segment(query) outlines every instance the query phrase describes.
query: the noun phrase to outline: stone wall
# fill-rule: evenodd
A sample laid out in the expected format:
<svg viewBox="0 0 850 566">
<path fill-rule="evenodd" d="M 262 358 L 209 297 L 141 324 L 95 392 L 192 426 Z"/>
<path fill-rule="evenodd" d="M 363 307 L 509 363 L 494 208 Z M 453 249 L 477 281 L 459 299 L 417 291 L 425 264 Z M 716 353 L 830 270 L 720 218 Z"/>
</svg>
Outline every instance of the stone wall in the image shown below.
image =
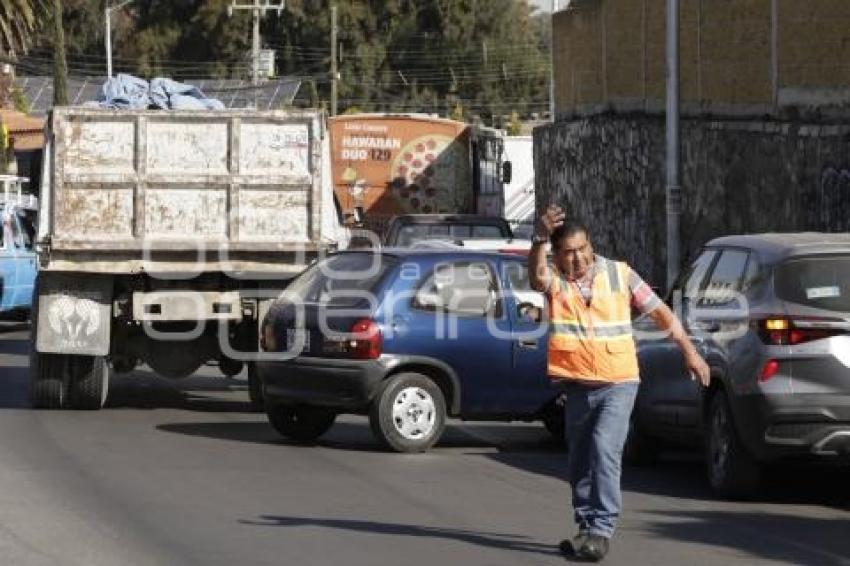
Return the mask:
<svg viewBox="0 0 850 566">
<path fill-rule="evenodd" d="M 682 182 L 683 188 L 682 255 L 685 262 L 708 240 L 719 235 L 776 231 L 850 231 L 850 125 L 816 125 L 787 122 L 744 121 L 710 121 L 693 119 L 682 122 Z M 653 285 L 664 287 L 666 269 L 665 160 L 665 133 L 663 117 L 640 114 L 628 116 L 601 115 L 539 127 L 533 132 L 537 211 L 552 201 L 564 205 L 572 215 L 589 224 L 598 252 L 630 261 Z"/>
</svg>

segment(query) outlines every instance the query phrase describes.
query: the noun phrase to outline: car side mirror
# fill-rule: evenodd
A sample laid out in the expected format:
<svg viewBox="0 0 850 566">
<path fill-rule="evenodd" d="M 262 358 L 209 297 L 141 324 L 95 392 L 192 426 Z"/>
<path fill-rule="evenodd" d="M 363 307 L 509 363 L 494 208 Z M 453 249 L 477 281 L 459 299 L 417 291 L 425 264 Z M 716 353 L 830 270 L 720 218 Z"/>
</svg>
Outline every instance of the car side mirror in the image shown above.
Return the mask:
<svg viewBox="0 0 850 566">
<path fill-rule="evenodd" d="M 501 181 L 505 184 L 509 184 L 512 180 L 512 162 L 508 161 L 502 162 Z"/>
</svg>

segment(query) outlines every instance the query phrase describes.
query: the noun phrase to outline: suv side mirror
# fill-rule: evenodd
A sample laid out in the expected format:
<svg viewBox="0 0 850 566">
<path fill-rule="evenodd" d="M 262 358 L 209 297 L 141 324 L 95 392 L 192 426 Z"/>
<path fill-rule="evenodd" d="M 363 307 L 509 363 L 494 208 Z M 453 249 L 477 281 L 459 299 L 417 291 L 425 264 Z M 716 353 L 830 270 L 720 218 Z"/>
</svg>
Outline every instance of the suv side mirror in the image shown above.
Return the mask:
<svg viewBox="0 0 850 566">
<path fill-rule="evenodd" d="M 502 163 L 501 180 L 505 185 L 511 183 L 512 177 L 512 161 L 506 161 Z"/>
</svg>

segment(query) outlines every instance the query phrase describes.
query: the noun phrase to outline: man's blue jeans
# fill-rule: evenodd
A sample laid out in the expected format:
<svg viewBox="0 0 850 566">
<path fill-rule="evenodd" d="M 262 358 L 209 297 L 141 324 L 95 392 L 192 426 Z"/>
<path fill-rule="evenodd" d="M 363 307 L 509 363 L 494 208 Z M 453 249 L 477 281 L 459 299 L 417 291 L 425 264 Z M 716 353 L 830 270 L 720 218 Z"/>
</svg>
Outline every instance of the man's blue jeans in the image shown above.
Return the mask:
<svg viewBox="0 0 850 566">
<path fill-rule="evenodd" d="M 620 480 L 623 448 L 628 434 L 630 417 L 638 390 L 638 382 L 633 382 L 595 387 L 574 382 L 565 384 L 564 389 L 567 395 L 565 415 L 567 436 L 569 443 L 568 474 L 572 490 L 572 499 L 576 524 L 581 531 L 610 538 L 614 532 L 621 509 Z"/>
</svg>

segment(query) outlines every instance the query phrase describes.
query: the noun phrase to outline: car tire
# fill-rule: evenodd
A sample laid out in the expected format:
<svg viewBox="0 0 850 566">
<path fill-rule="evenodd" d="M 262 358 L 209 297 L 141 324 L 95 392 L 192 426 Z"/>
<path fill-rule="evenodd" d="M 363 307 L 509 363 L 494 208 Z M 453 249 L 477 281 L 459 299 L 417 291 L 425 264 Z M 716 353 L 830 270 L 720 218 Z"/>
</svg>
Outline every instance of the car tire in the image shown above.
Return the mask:
<svg viewBox="0 0 850 566">
<path fill-rule="evenodd" d="M 370 424 L 374 435 L 384 446 L 396 452 L 413 453 L 426 451 L 438 441 L 444 431 L 446 422 L 446 405 L 444 396 L 438 385 L 425 375 L 414 373 L 401 373 L 391 377 L 383 384 L 370 409 Z"/>
<path fill-rule="evenodd" d="M 39 409 L 61 409 L 66 407 L 68 392 L 67 383 L 65 376 L 67 365 L 66 356 L 57 354 L 47 354 L 36 352 L 34 344 L 30 355 L 29 382 L 29 395 L 32 408 Z"/>
<path fill-rule="evenodd" d="M 554 439 L 561 443 L 566 442 L 565 421 L 565 413 L 563 405 L 554 401 L 542 411 L 542 421 L 545 428 Z"/>
<path fill-rule="evenodd" d="M 736 499 L 749 495 L 757 488 L 760 477 L 759 465 L 747 452 L 737 433 L 727 397 L 723 392 L 718 392 L 711 399 L 710 403 L 706 444 L 706 460 L 708 480 L 713 490 L 719 495 L 725 498 Z"/>
<path fill-rule="evenodd" d="M 316 440 L 328 431 L 334 424 L 337 414 L 329 409 L 302 405 L 298 406 L 279 405 L 266 409 L 267 416 L 272 427 L 283 436 L 299 442 L 311 442 Z"/>
<path fill-rule="evenodd" d="M 255 363 L 249 361 L 248 366 L 248 391 L 251 409 L 255 412 L 262 412 L 264 409 L 264 397 L 261 380 Z"/>
<path fill-rule="evenodd" d="M 68 408 L 80 410 L 100 410 L 105 404 L 108 392 L 111 369 L 105 356 L 68 356 L 70 373 L 68 397 Z"/>
<path fill-rule="evenodd" d="M 630 466 L 637 467 L 648 466 L 657 462 L 661 452 L 658 440 L 651 437 L 641 430 L 640 426 L 633 415 L 630 419 L 629 431 L 623 452 L 623 462 Z"/>
</svg>

